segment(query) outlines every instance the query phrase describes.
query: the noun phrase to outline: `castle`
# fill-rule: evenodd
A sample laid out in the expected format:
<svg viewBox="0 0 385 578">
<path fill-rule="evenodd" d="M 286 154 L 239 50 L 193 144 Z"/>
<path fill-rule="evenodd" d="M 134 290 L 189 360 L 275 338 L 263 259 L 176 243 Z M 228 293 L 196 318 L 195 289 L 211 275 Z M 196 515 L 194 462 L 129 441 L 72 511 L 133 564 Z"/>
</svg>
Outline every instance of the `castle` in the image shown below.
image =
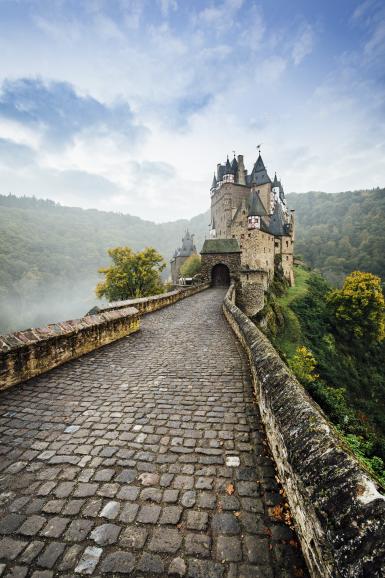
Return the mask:
<svg viewBox="0 0 385 578">
<path fill-rule="evenodd" d="M 182 240 L 182 246 L 177 249 L 174 254 L 170 262 L 171 268 L 171 276 L 173 284 L 178 284 L 180 276 L 180 269 L 183 264 L 187 259 L 190 256 L 197 253 L 193 238 L 194 236 L 192 233 L 191 235 L 187 229 L 185 235 Z"/>
<path fill-rule="evenodd" d="M 294 234 L 295 230 L 294 211 L 289 212 L 283 188 L 275 173 L 273 182 L 269 177 L 260 153 L 250 174 L 245 170 L 243 155 L 239 155 L 230 162 L 228 158 L 225 164 L 218 164 L 211 187 L 211 215 L 210 238 L 205 241 L 201 252 L 203 277 L 214 284 L 228 284 L 232 278 L 237 284 L 240 305 L 248 316 L 254 315 L 263 305 L 264 293 L 274 277 L 275 268 L 281 264 L 284 275 L 290 284 L 294 284 L 293 263 Z"/>
</svg>

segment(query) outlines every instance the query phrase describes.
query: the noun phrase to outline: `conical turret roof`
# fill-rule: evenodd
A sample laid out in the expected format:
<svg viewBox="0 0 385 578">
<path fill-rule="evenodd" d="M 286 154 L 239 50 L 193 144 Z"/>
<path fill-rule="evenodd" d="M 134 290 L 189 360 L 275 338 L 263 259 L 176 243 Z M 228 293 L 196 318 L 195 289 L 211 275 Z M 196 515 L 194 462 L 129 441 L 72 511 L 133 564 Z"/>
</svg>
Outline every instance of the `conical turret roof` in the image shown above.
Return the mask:
<svg viewBox="0 0 385 578">
<path fill-rule="evenodd" d="M 215 189 L 217 186 L 217 181 L 215 173 L 214 174 L 213 179 L 211 187 L 211 189 Z"/>
<path fill-rule="evenodd" d="M 249 199 L 249 203 L 248 216 L 266 216 L 267 214 L 266 210 L 262 202 L 261 201 L 259 194 L 255 191 L 251 191 L 250 194 Z"/>
<path fill-rule="evenodd" d="M 228 157 L 227 156 L 226 167 L 225 173 L 226 175 L 229 174 L 233 174 L 233 171 Z"/>
<path fill-rule="evenodd" d="M 264 163 L 260 154 L 260 152 L 258 158 L 254 165 L 250 178 L 249 183 L 252 184 L 260 185 L 268 183 L 271 183 L 271 180 L 267 173 Z"/>
</svg>

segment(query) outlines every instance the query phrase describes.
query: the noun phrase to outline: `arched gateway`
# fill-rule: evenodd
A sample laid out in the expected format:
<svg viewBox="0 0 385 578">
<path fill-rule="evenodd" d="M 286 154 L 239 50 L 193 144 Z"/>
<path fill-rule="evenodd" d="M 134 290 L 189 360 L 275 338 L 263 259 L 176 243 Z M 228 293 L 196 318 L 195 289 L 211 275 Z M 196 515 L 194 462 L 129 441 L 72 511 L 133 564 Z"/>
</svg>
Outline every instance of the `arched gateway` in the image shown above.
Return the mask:
<svg viewBox="0 0 385 578">
<path fill-rule="evenodd" d="M 228 266 L 222 263 L 218 263 L 212 268 L 211 273 L 211 281 L 213 286 L 230 286 L 230 272 Z"/>
</svg>

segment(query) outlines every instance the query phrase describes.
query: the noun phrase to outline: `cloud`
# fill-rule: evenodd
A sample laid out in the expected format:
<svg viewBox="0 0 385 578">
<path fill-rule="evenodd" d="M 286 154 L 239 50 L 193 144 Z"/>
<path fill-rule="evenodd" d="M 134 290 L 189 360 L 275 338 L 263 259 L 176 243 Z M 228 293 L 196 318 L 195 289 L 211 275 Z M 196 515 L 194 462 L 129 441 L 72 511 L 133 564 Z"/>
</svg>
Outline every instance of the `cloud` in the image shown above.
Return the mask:
<svg viewBox="0 0 385 578">
<path fill-rule="evenodd" d="M 0 167 L 22 168 L 34 162 L 36 157 L 34 151 L 29 147 L 25 145 L 16 143 L 11 140 L 0 138 Z"/>
<path fill-rule="evenodd" d="M 15 122 L 21 125 L 39 131 L 49 142 L 58 144 L 70 142 L 78 132 L 89 130 L 102 133 L 109 131 L 117 132 L 134 141 L 144 136 L 145 128 L 134 125 L 132 112 L 127 104 L 119 103 L 108 106 L 89 96 L 81 96 L 77 94 L 72 86 L 67 83 L 59 82 L 44 82 L 38 79 L 24 79 L 3 82 L 0 94 L 0 118 Z"/>
<path fill-rule="evenodd" d="M 299 65 L 304 59 L 307 56 L 313 51 L 314 43 L 314 32 L 311 26 L 307 24 L 300 33 L 294 44 L 292 51 L 292 58 L 295 65 Z"/>
<path fill-rule="evenodd" d="M 367 0 L 351 7 L 344 3 L 322 3 L 315 13 L 308 3 L 258 2 L 251 0 L 213 0 L 195 2 L 135 0 L 98 0 L 86 2 L 37 0 L 18 2 L 0 0 L 0 52 L 3 56 L 0 81 L 5 80 L 0 95 L 0 144 L 1 153 L 0 182 L 5 190 L 40 193 L 65 203 L 124 211 L 159 221 L 191 216 L 206 209 L 209 203 L 208 188 L 215 165 L 235 148 L 251 167 L 256 155 L 255 145 L 262 141 L 264 159 L 270 171 L 278 170 L 289 190 L 358 188 L 385 179 L 382 155 L 385 138 L 385 103 L 383 67 L 383 0 Z M 360 158 L 360 170 L 354 169 L 360 143 L 365 143 Z M 370 167 L 370 177 L 361 168 Z"/>
<path fill-rule="evenodd" d="M 168 16 L 170 12 L 175 11 L 178 9 L 178 4 L 177 0 L 158 0 L 159 2 L 162 14 L 166 17 Z"/>
</svg>

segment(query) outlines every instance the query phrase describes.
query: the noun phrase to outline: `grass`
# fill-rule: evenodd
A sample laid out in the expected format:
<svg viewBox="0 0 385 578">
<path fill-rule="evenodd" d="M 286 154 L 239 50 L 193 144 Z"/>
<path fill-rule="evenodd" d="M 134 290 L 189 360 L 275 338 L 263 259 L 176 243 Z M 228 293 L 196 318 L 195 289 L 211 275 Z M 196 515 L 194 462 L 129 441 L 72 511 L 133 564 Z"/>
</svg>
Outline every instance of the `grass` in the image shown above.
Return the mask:
<svg viewBox="0 0 385 578">
<path fill-rule="evenodd" d="M 285 320 L 283 332 L 279 336 L 275 337 L 274 341 L 279 350 L 289 359 L 293 356 L 298 346 L 302 345 L 303 342 L 300 324 L 296 315 L 293 311 L 290 306 L 295 300 L 304 296 L 308 289 L 307 281 L 311 273 L 301 266 L 294 267 L 295 285 L 289 288 L 283 296 L 276 298 L 277 303 L 281 308 Z"/>
<path fill-rule="evenodd" d="M 277 298 L 278 303 L 283 307 L 289 306 L 294 300 L 300 298 L 304 296 L 308 289 L 307 282 L 310 276 L 310 273 L 311 272 L 300 266 L 295 266 L 294 269 L 295 285 L 289 288 L 285 294 L 281 297 Z"/>
</svg>

